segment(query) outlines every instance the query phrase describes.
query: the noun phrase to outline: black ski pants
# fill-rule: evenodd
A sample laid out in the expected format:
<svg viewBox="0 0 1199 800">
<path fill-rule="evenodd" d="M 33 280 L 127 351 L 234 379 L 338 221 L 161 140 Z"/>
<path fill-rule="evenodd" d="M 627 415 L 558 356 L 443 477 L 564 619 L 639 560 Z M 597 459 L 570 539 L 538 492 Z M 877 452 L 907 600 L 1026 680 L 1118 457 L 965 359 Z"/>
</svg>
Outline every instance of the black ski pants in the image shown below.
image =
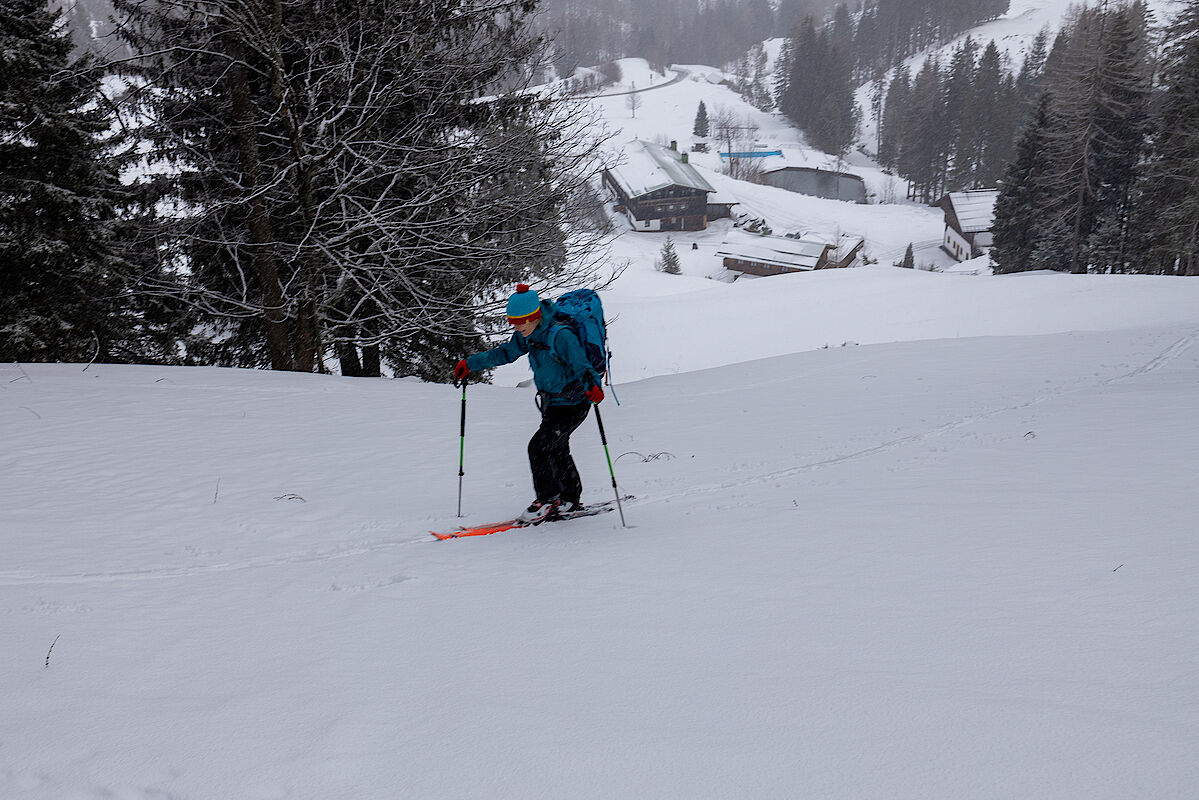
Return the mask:
<svg viewBox="0 0 1199 800">
<path fill-rule="evenodd" d="M 589 400 L 575 405 L 543 405 L 540 427 L 529 442 L 528 451 L 536 499 L 543 502 L 558 498 L 565 502 L 579 502 L 582 491 L 581 479 L 570 452 L 570 436 L 587 418 L 591 405 Z"/>
</svg>

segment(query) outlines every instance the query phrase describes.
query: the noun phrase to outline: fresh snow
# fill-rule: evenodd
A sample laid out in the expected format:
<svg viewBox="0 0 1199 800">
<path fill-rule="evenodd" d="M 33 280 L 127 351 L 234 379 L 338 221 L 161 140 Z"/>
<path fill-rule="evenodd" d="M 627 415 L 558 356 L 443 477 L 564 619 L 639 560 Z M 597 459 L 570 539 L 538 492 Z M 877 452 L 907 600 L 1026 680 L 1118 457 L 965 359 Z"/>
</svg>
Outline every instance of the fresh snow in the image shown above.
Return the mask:
<svg viewBox="0 0 1199 800">
<path fill-rule="evenodd" d="M 23 364 L 0 369 L 0 416 L 5 432 L 0 609 L 6 645 L 0 657 L 0 796 L 15 798 L 589 798 L 634 797 L 1191 798 L 1196 784 L 1199 501 L 1187 485 L 1198 464 L 1199 314 L 1187 324 L 1082 333 L 945 339 L 810 351 L 620 385 L 622 405 L 602 404 L 620 486 L 640 498 L 626 507 L 627 530 L 611 515 L 476 539 L 437 542 L 425 532 L 455 526 L 459 399 L 450 386 L 213 369 Z M 480 386 L 469 389 L 464 508 L 472 523 L 508 517 L 530 497 L 523 445 L 537 423 L 530 390 Z M 573 443 L 592 502 L 611 492 L 598 433 L 588 422 Z M 626 351 L 630 371 L 651 370 Z"/>
<path fill-rule="evenodd" d="M 612 514 L 479 538 L 437 542 L 427 532 L 510 517 L 532 497 L 524 447 L 538 420 L 523 364 L 468 389 L 463 518 L 457 518 L 460 392 L 449 386 L 225 369 L 31 364 L 0 365 L 0 634 L 0 798 L 28 799 L 649 798 L 1190 799 L 1199 783 L 1199 581 L 1199 497 L 1189 488 L 1199 466 L 1199 280 L 1142 276 L 992 275 L 984 259 L 937 273 L 889 267 L 915 241 L 922 266 L 938 266 L 941 212 L 902 202 L 858 207 L 728 180 L 715 157 L 694 158 L 704 176 L 783 232 L 862 235 L 879 266 L 729 282 L 714 251 L 734 232 L 725 220 L 698 234 L 673 234 L 684 274 L 664 275 L 651 267 L 668 235 L 625 233 L 611 247 L 630 267 L 603 296 L 611 324 L 615 394 L 601 408 L 630 526 Z M 594 100 L 621 136 L 687 141 L 696 103 L 740 103 L 726 88 L 691 78 L 648 92 L 634 122 L 621 96 Z M 596 425 L 589 420 L 573 439 L 589 502 L 613 492 Z M 820 161 L 778 117 L 762 115 L 764 141 L 786 143 L 787 159 Z"/>
</svg>

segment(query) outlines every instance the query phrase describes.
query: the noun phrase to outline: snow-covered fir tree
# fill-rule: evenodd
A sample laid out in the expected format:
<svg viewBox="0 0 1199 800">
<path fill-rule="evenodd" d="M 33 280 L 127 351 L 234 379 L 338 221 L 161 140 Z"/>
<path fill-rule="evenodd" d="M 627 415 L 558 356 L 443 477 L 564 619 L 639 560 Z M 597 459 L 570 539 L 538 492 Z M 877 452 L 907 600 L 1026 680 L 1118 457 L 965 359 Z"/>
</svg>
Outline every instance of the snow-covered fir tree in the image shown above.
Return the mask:
<svg viewBox="0 0 1199 800">
<path fill-rule="evenodd" d="M 993 233 L 994 245 L 991 254 L 997 274 L 1032 269 L 1032 258 L 1039 239 L 1039 212 L 1048 204 L 1042 179 L 1050 170 L 1047 151 L 1052 97 L 1046 92 L 1041 97 L 1016 146 L 1016 154 L 1006 171 L 996 203 Z"/>
<path fill-rule="evenodd" d="M 120 162 L 109 133 L 112 122 L 110 108 L 100 95 L 101 70 L 91 55 L 71 60 L 72 42 L 59 12 L 50 10 L 44 0 L 5 0 L 0 3 L 0 360 L 158 360 L 171 357 L 167 346 L 154 346 L 147 322 L 129 291 L 136 268 L 127 254 L 117 211 L 129 199 L 119 179 Z"/>
<path fill-rule="evenodd" d="M 660 271 L 667 274 L 676 275 L 681 274 L 681 266 L 679 257 L 671 237 L 667 237 L 665 242 L 661 250 L 661 255 L 657 262 L 657 266 Z"/>
<path fill-rule="evenodd" d="M 693 127 L 693 135 L 706 138 L 709 134 L 709 121 L 705 103 L 701 100 L 698 105 L 697 111 Z"/>
</svg>

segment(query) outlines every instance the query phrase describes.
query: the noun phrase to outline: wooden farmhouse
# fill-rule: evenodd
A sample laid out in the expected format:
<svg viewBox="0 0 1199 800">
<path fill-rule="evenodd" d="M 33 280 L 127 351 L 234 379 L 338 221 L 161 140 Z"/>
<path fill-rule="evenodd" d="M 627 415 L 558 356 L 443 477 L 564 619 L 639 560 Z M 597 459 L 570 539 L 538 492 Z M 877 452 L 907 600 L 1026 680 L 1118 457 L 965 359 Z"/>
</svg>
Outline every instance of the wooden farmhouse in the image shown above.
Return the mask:
<svg viewBox="0 0 1199 800">
<path fill-rule="evenodd" d="M 982 255 L 993 244 L 992 233 L 995 204 L 999 189 L 977 189 L 946 194 L 937 204 L 944 212 L 945 231 L 941 247 L 959 262 Z"/>
<path fill-rule="evenodd" d="M 761 276 L 767 276 L 821 269 L 849 267 L 865 243 L 863 238 L 848 236 L 842 237 L 840 242 L 814 237 L 742 236 L 722 243 L 715 254 L 723 259 L 723 265 L 727 270 Z"/>
<path fill-rule="evenodd" d="M 615 200 L 615 209 L 625 214 L 635 231 L 696 231 L 706 229 L 708 217 L 708 195 L 716 191 L 689 162 L 687 154 L 678 152 L 676 144 L 668 147 L 636 139 L 625 149 L 623 164 L 603 171 L 603 183 Z"/>
</svg>

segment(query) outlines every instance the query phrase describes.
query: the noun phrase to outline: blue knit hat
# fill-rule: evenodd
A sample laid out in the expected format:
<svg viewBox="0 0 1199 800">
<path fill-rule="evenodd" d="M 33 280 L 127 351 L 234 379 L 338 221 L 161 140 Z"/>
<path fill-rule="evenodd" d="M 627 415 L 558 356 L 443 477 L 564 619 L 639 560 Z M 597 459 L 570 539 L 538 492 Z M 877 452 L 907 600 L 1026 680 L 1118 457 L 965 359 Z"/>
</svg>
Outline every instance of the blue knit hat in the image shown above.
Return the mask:
<svg viewBox="0 0 1199 800">
<path fill-rule="evenodd" d="M 516 292 L 510 296 L 507 305 L 507 315 L 511 324 L 515 325 L 527 323 L 540 318 L 541 314 L 539 295 L 527 285 L 519 284 L 516 288 Z"/>
</svg>

